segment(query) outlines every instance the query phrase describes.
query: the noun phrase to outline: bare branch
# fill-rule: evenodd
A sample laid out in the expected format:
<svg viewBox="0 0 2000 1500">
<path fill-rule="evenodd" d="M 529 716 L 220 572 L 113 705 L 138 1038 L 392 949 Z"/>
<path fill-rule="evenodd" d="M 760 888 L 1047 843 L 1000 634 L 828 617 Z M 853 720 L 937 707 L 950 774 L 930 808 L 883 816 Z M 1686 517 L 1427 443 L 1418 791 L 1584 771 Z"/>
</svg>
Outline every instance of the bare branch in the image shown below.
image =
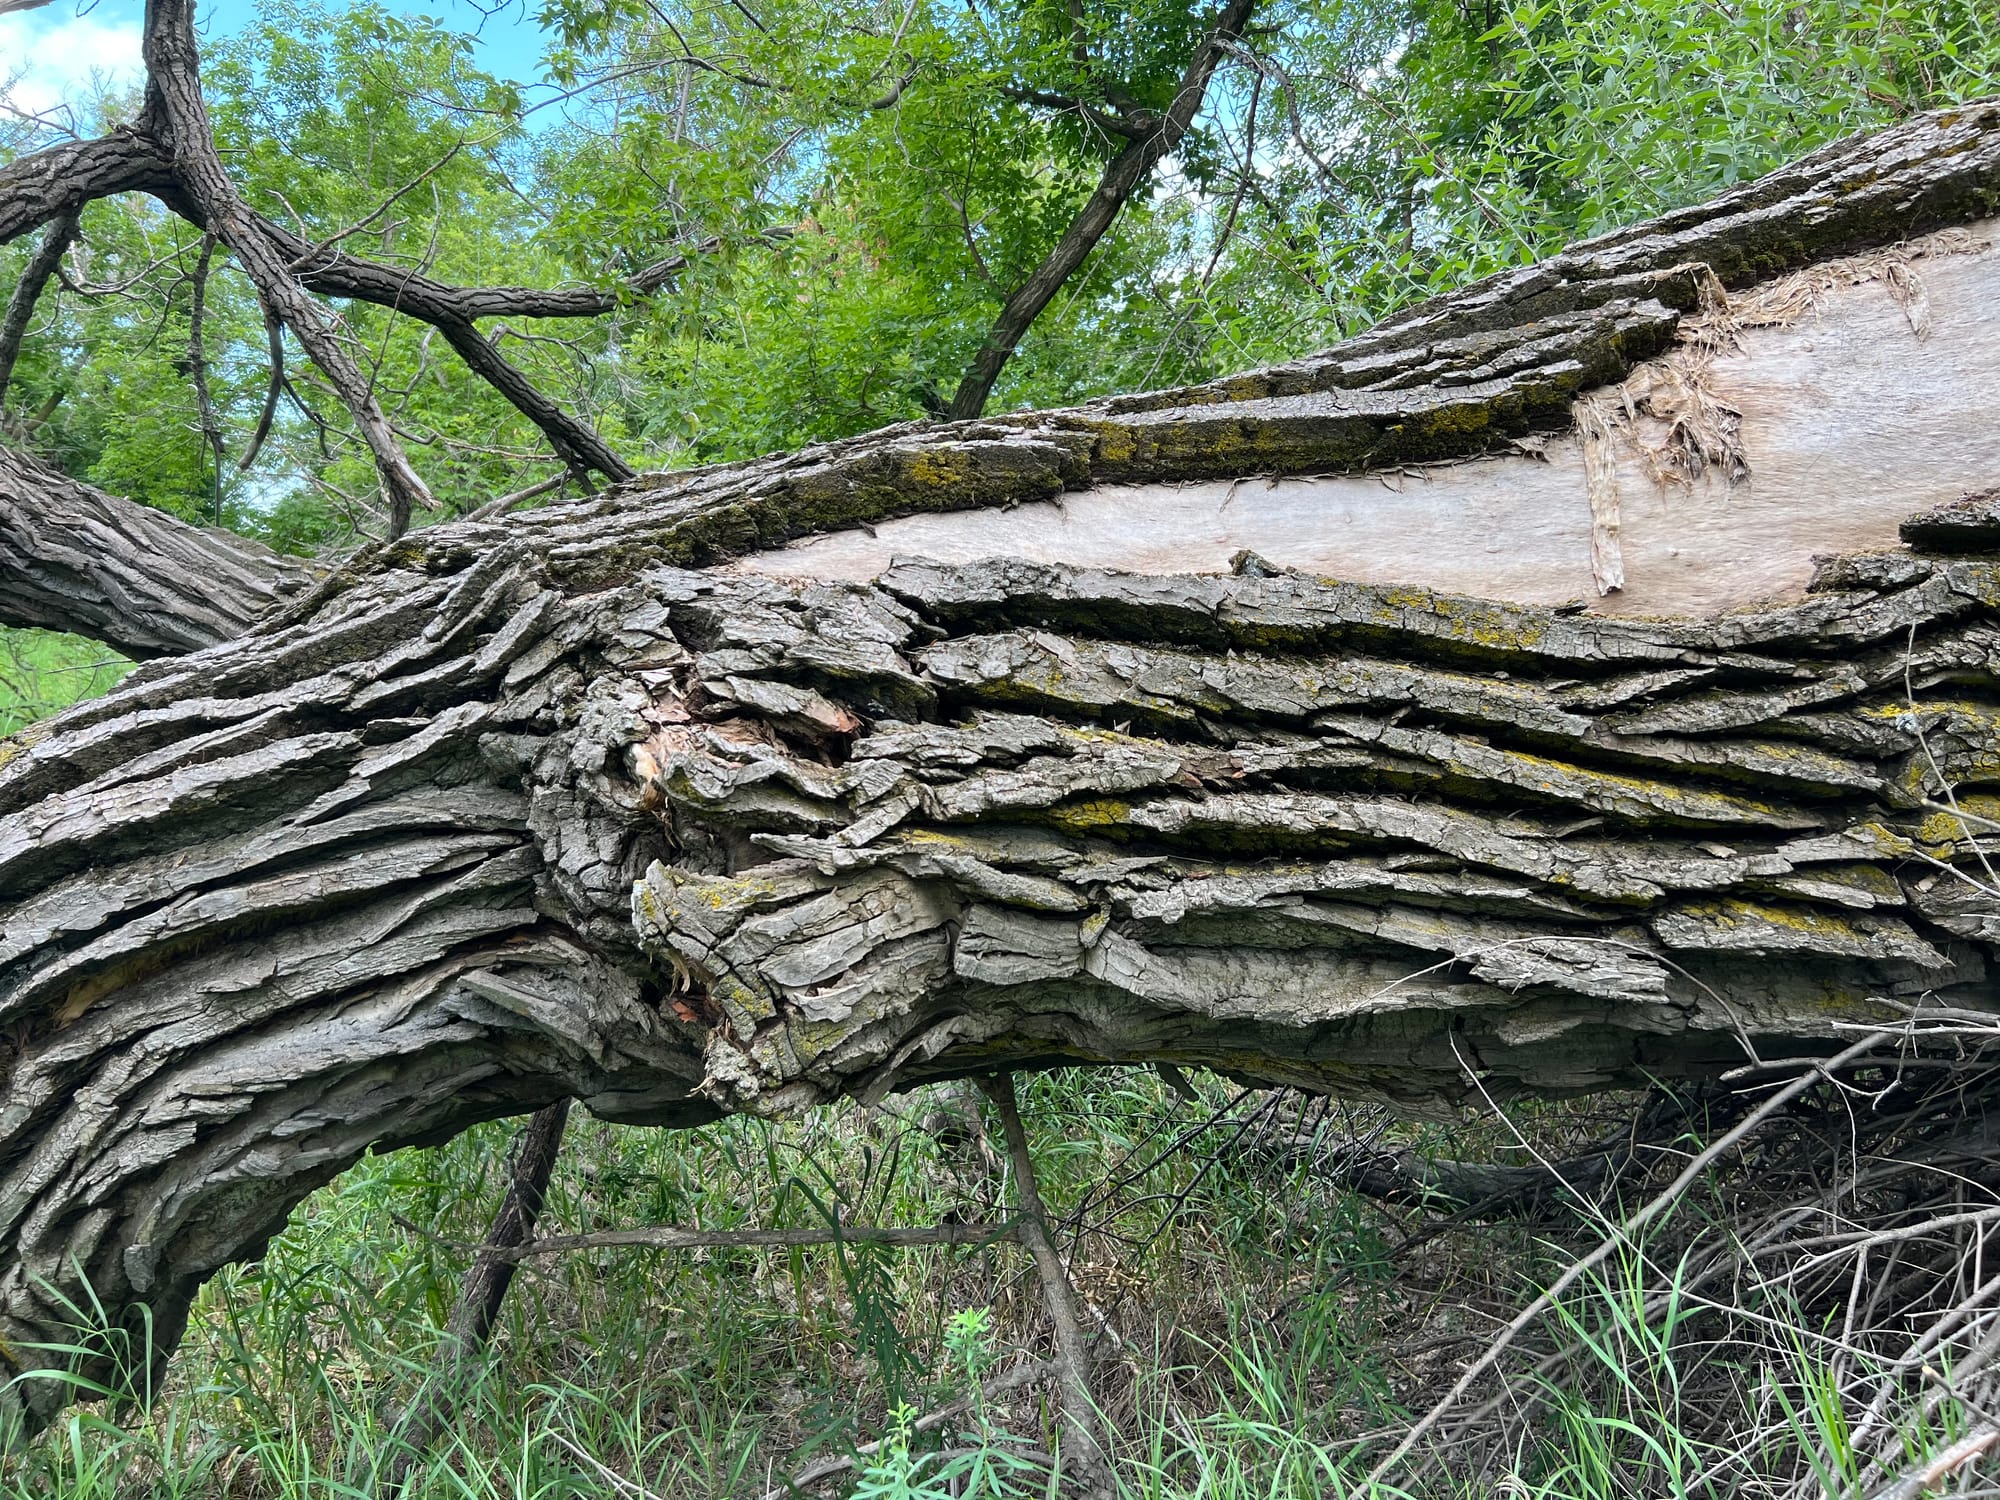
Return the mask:
<svg viewBox="0 0 2000 1500">
<path fill-rule="evenodd" d="M 288 326 L 337 391 L 371 452 L 389 506 L 391 535 L 400 535 L 408 526 L 413 510 L 433 508 L 431 493 L 397 442 L 364 374 L 336 334 L 334 324 L 291 271 L 290 258 L 260 227 L 220 161 L 200 85 L 198 50 L 189 0 L 148 0 L 143 50 L 149 71 L 148 112 L 155 103 L 172 136 L 175 176 L 204 215 L 204 227 L 231 250 L 256 287 L 266 307 Z"/>
<path fill-rule="evenodd" d="M 173 160 L 152 133 L 149 119 L 144 115 L 139 122 L 94 139 L 65 142 L 0 166 L 0 244 L 5 244 L 95 200 L 133 190 L 169 194 L 174 186 Z"/>
<path fill-rule="evenodd" d="M 519 1264 L 506 1253 L 531 1241 L 561 1147 L 572 1101 L 565 1097 L 535 1113 L 518 1138 L 507 1192 L 478 1254 L 467 1273 L 428 1381 L 399 1420 L 393 1438 L 405 1446 L 393 1461 L 391 1492 L 400 1492 L 450 1416 L 472 1365 L 485 1349 Z"/>
<path fill-rule="evenodd" d="M 1369 1484 L 1379 1484 L 1423 1439 L 1477 1381 L 1494 1366 L 1519 1335 L 1559 1301 L 1565 1292 L 1619 1249 L 1630 1245 L 1636 1233 L 1679 1201 L 1691 1185 L 1714 1164 L 1803 1091 L 1878 1047 L 1891 1033 L 1872 1031 L 1832 1058 L 1811 1063 L 1807 1069 L 1772 1094 L 1740 1122 L 1700 1151 L 1662 1192 L 1612 1230 L 1594 1250 L 1576 1260 L 1509 1323 L 1430 1410 L 1403 1435 L 1397 1446 L 1367 1475 Z"/>
<path fill-rule="evenodd" d="M 1098 186 L 1050 254 L 1003 306 L 951 403 L 949 415 L 960 419 L 979 417 L 1002 370 L 1034 322 L 1109 229 L 1128 200 L 1148 178 L 1158 162 L 1177 147 L 1200 108 L 1213 73 L 1254 12 L 1256 0 L 1228 0 L 1208 34 L 1195 52 L 1168 108 L 1143 137 L 1134 139 L 1107 164 Z"/>
<path fill-rule="evenodd" d="M 977 1222 L 929 1226 L 895 1227 L 840 1225 L 823 1229 L 769 1229 L 701 1230 L 667 1226 L 651 1226 L 532 1240 L 501 1252 L 515 1260 L 601 1248 L 642 1248 L 657 1249 L 801 1247 L 831 1244 L 879 1244 L 895 1247 L 982 1245 L 1019 1237 L 1018 1225 L 1006 1223 Z"/>
<path fill-rule="evenodd" d="M 269 349 L 270 374 L 265 398 L 257 423 L 238 465 L 238 472 L 247 472 L 254 463 L 271 431 L 279 398 L 285 384 L 285 377 L 282 322 L 267 312 L 265 320 Z"/>
<path fill-rule="evenodd" d="M 24 337 L 43 289 L 60 262 L 77 231 L 79 220 L 78 209 L 69 209 L 53 223 L 26 267 L 10 299 L 4 318 L 0 323 L 0 406 L 4 406 L 5 397 Z"/>
</svg>

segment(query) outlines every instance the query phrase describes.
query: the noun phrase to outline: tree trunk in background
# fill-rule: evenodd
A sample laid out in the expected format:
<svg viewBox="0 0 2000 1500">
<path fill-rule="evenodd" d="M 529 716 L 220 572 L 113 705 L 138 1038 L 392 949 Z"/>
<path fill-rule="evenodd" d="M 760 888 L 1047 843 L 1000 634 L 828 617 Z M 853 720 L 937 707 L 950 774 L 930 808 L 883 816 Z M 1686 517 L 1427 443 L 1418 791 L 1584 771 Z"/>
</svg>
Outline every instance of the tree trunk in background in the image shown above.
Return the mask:
<svg viewBox="0 0 2000 1500">
<path fill-rule="evenodd" d="M 784 457 L 640 480 L 607 497 L 418 533 L 311 578 L 111 497 L 12 468 L 0 493 L 0 612 L 14 622 L 65 617 L 133 650 L 204 649 L 140 666 L 119 690 L 0 744 L 0 1355 L 16 1371 L 64 1365 L 93 1304 L 128 1329 L 145 1303 L 164 1359 L 204 1277 L 259 1250 L 297 1201 L 373 1147 L 423 1142 L 572 1096 L 605 1118 L 682 1126 L 1003 1067 L 1148 1060 L 1431 1107 L 1471 1092 L 1559 1094 L 1716 1073 L 1757 1049 L 1837 1051 L 1846 1027 L 1928 1002 L 1993 1010 L 2000 917 L 1982 847 L 2000 819 L 2000 526 L 1985 503 L 1945 493 L 1912 540 L 1821 567 L 1813 591 L 1751 611 L 1654 619 L 1328 578 L 1243 556 L 1229 574 L 1114 571 L 992 557 L 898 564 L 862 581 L 786 581 L 769 554 L 793 538 L 928 512 L 947 527 L 1099 485 L 1365 470 L 1467 459 L 1570 429 L 1572 403 L 1714 333 L 1715 293 L 2000 211 L 2000 108 L 1940 114 L 1827 152 L 1723 199 L 1488 282 L 1315 359 L 1201 388 L 995 422 L 905 427 Z M 13 1420 L 46 1423 L 68 1388 L 38 1379 L 10 1387 Z M 59 505 L 98 542 L 89 568 L 55 557 Z M 132 581 L 153 569 L 158 620 L 128 629 Z"/>
</svg>

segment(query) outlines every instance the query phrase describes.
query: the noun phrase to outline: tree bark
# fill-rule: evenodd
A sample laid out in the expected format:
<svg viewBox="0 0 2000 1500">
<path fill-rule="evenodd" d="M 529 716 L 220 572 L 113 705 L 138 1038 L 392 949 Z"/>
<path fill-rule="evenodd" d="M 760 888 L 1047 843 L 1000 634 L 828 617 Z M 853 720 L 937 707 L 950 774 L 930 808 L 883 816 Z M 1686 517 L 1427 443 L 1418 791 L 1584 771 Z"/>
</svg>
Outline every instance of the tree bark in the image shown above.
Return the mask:
<svg viewBox="0 0 2000 1500">
<path fill-rule="evenodd" d="M 217 528 L 197 527 L 78 483 L 16 451 L 0 447 L 0 623 L 83 633 L 135 658 L 180 655 L 238 637 L 281 599 L 302 589 L 319 569 Z"/>
<path fill-rule="evenodd" d="M 2000 212 L 2000 107 L 1946 111 L 1826 152 L 1727 197 L 1476 286 L 1316 358 L 1202 387 L 993 422 L 907 426 L 789 456 L 639 480 L 604 497 L 422 531 L 352 560 L 219 641 L 288 580 L 243 553 L 207 588 L 189 551 L 224 544 L 78 486 L 47 487 L 77 518 L 53 527 L 32 502 L 0 507 L 0 619 L 67 622 L 166 652 L 177 610 L 194 656 L 142 665 L 118 690 L 0 744 L 0 1353 L 19 1372 L 69 1362 L 82 1307 L 130 1323 L 145 1304 L 164 1359 L 205 1276 L 260 1249 L 296 1202 L 372 1147 L 427 1141 L 571 1096 L 605 1118 L 681 1126 L 1008 1067 L 1146 1060 L 1428 1108 L 1472 1094 L 1560 1094 L 1719 1074 L 1756 1050 L 1837 1052 L 1850 1026 L 1932 1003 L 1992 1011 L 2000 919 L 1987 866 L 2000 820 L 2000 526 L 1972 500 L 1875 553 L 1828 563 L 1806 596 L 1726 615 L 1640 618 L 1324 578 L 1245 558 L 1224 576 L 1100 570 L 1003 558 L 900 563 L 866 582 L 782 581 L 747 566 L 793 538 L 919 512 L 977 514 L 1111 482 L 1354 470 L 1463 458 L 1569 425 L 1571 404 L 1685 338 L 1713 277 L 1735 289 L 1841 254 Z M 6 1390 L 14 1420 L 45 1423 L 66 1388 L 31 1378 Z M 160 586 L 152 623 L 126 626 L 149 568 Z M 102 541 L 90 568 L 63 550 L 83 530 Z"/>
</svg>

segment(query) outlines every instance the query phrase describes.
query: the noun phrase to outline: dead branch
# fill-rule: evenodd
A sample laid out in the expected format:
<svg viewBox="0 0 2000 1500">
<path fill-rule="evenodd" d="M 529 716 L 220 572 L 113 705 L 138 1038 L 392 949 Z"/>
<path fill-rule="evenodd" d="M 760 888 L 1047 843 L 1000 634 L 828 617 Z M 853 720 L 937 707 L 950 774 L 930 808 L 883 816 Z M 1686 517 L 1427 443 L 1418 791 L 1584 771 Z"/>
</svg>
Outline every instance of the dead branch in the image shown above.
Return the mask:
<svg viewBox="0 0 2000 1500">
<path fill-rule="evenodd" d="M 283 337 L 283 323 L 266 312 L 265 321 L 269 350 L 269 378 L 265 396 L 256 425 L 238 465 L 238 472 L 247 472 L 254 463 L 271 431 L 278 402 L 285 385 Z"/>
<path fill-rule="evenodd" d="M 1506 1326 L 1436 1404 L 1405 1433 L 1398 1445 L 1371 1470 L 1367 1483 L 1378 1484 L 1408 1455 L 1480 1378 L 1493 1368 L 1518 1336 L 1550 1309 L 1570 1287 L 1624 1246 L 1630 1245 L 1638 1232 L 1681 1200 L 1688 1188 L 1714 1164 L 1802 1092 L 1878 1046 L 1890 1033 L 1878 1031 L 1869 1033 L 1832 1058 L 1817 1062 L 1770 1096 L 1739 1123 L 1697 1154 L 1667 1188 L 1607 1234 L 1594 1250 L 1576 1260 Z"/>
<path fill-rule="evenodd" d="M 415 511 L 432 509 L 435 501 L 392 433 L 365 375 L 338 336 L 336 325 L 294 276 L 289 257 L 260 228 L 219 159 L 200 82 L 198 52 L 190 0 L 149 0 L 142 49 L 149 69 L 148 100 L 172 134 L 175 177 L 201 211 L 207 230 L 231 250 L 268 309 L 285 323 L 334 387 L 371 452 L 389 507 L 391 536 L 402 535 Z"/>
<path fill-rule="evenodd" d="M 5 397 L 25 334 L 45 285 L 57 268 L 79 228 L 79 210 L 69 209 L 53 222 L 25 268 L 0 322 L 0 406 L 4 406 Z"/>
</svg>

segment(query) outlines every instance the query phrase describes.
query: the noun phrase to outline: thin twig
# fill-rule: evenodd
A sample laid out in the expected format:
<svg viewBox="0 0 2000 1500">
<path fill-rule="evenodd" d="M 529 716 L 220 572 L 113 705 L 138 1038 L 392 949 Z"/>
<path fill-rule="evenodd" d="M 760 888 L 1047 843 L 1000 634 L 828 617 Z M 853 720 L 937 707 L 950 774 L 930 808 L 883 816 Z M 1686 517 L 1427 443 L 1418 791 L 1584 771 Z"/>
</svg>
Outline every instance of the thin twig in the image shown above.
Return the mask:
<svg viewBox="0 0 2000 1500">
<path fill-rule="evenodd" d="M 689 1249 L 705 1248 L 800 1247 L 833 1244 L 881 1244 L 895 1247 L 983 1245 L 1019 1238 L 1018 1227 L 1011 1223 L 976 1223 L 905 1227 L 838 1225 L 828 1228 L 705 1230 L 665 1226 L 642 1226 L 629 1229 L 535 1239 L 509 1247 L 493 1249 L 493 1254 L 514 1263 L 531 1258 L 604 1248 Z"/>
</svg>

